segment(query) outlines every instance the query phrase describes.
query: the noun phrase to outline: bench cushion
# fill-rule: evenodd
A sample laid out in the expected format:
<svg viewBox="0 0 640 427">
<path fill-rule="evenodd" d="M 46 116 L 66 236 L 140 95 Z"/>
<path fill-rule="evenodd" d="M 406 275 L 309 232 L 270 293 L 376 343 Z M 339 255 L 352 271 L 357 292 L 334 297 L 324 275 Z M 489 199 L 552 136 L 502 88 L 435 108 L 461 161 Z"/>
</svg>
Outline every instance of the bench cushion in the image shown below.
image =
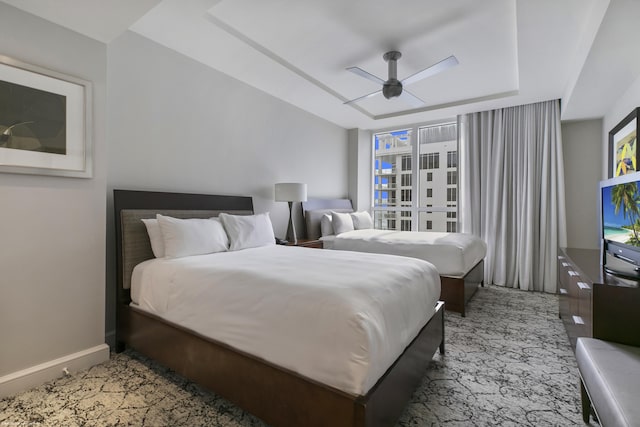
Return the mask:
<svg viewBox="0 0 640 427">
<path fill-rule="evenodd" d="M 602 426 L 640 426 L 640 347 L 634 347 L 591 338 L 579 338 L 576 347 L 576 358 L 581 377 Z"/>
</svg>

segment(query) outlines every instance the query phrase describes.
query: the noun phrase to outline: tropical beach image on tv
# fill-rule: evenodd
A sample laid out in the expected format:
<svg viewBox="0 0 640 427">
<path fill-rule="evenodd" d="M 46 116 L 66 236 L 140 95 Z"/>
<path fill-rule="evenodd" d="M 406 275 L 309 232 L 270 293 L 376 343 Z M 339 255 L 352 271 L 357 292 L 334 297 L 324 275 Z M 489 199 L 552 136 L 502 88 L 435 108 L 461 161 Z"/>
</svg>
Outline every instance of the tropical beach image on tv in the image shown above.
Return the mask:
<svg viewBox="0 0 640 427">
<path fill-rule="evenodd" d="M 602 188 L 602 209 L 603 229 L 604 239 L 634 246 L 640 247 L 640 195 L 637 181 L 605 187 Z"/>
</svg>

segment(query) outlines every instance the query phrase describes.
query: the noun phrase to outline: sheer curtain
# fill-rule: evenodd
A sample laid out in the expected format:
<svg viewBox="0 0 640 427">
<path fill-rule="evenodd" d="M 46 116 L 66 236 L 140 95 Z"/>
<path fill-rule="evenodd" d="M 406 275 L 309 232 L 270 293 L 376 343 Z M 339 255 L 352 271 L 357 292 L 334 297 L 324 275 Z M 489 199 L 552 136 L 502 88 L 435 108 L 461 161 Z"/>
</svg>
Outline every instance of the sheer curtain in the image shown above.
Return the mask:
<svg viewBox="0 0 640 427">
<path fill-rule="evenodd" d="M 563 162 L 560 126 L 560 108 L 557 100 L 459 116 L 460 144 L 460 210 L 462 231 L 478 235 L 487 242 L 487 255 L 485 259 L 485 282 L 527 290 L 557 293 L 557 247 L 566 245 L 566 235 Z"/>
</svg>

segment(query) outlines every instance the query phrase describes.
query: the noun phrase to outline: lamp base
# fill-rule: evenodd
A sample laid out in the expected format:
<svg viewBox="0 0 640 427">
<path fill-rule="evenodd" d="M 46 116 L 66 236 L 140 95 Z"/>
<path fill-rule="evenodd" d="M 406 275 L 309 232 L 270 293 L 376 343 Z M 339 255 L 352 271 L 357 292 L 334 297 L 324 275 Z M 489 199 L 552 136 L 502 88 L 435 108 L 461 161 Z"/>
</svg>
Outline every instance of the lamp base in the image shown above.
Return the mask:
<svg viewBox="0 0 640 427">
<path fill-rule="evenodd" d="M 292 216 L 292 210 L 293 202 L 289 201 L 291 202 L 288 202 L 289 208 L 289 222 L 286 236 L 287 240 L 295 245 L 297 245 L 297 239 L 295 227 Z"/>
</svg>

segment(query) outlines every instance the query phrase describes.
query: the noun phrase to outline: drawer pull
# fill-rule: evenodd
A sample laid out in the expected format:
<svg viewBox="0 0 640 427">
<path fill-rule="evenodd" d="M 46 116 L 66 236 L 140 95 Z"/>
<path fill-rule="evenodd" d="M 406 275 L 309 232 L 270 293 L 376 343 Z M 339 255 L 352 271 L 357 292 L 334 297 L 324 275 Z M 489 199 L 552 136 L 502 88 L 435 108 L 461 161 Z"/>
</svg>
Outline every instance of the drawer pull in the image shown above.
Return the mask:
<svg viewBox="0 0 640 427">
<path fill-rule="evenodd" d="M 568 271 L 569 276 L 577 276 L 579 275 L 578 272 L 574 271 Z"/>
<path fill-rule="evenodd" d="M 562 262 L 562 266 L 565 267 L 569 267 L 570 265 L 570 264 L 566 262 Z"/>
<path fill-rule="evenodd" d="M 560 255 L 556 257 L 560 260 L 565 259 L 565 257 L 564 256 L 560 256 Z"/>
<path fill-rule="evenodd" d="M 591 289 L 589 285 L 587 283 L 583 282 L 577 282 L 577 286 L 582 290 L 589 290 Z"/>
<path fill-rule="evenodd" d="M 574 316 L 576 315 L 572 316 L 574 323 L 578 325 L 584 325 L 584 321 L 583 320 L 580 316 Z"/>
<path fill-rule="evenodd" d="M 560 288 L 559 291 L 561 295 L 565 295 L 569 293 L 568 292 L 566 289 L 562 288 Z"/>
</svg>

